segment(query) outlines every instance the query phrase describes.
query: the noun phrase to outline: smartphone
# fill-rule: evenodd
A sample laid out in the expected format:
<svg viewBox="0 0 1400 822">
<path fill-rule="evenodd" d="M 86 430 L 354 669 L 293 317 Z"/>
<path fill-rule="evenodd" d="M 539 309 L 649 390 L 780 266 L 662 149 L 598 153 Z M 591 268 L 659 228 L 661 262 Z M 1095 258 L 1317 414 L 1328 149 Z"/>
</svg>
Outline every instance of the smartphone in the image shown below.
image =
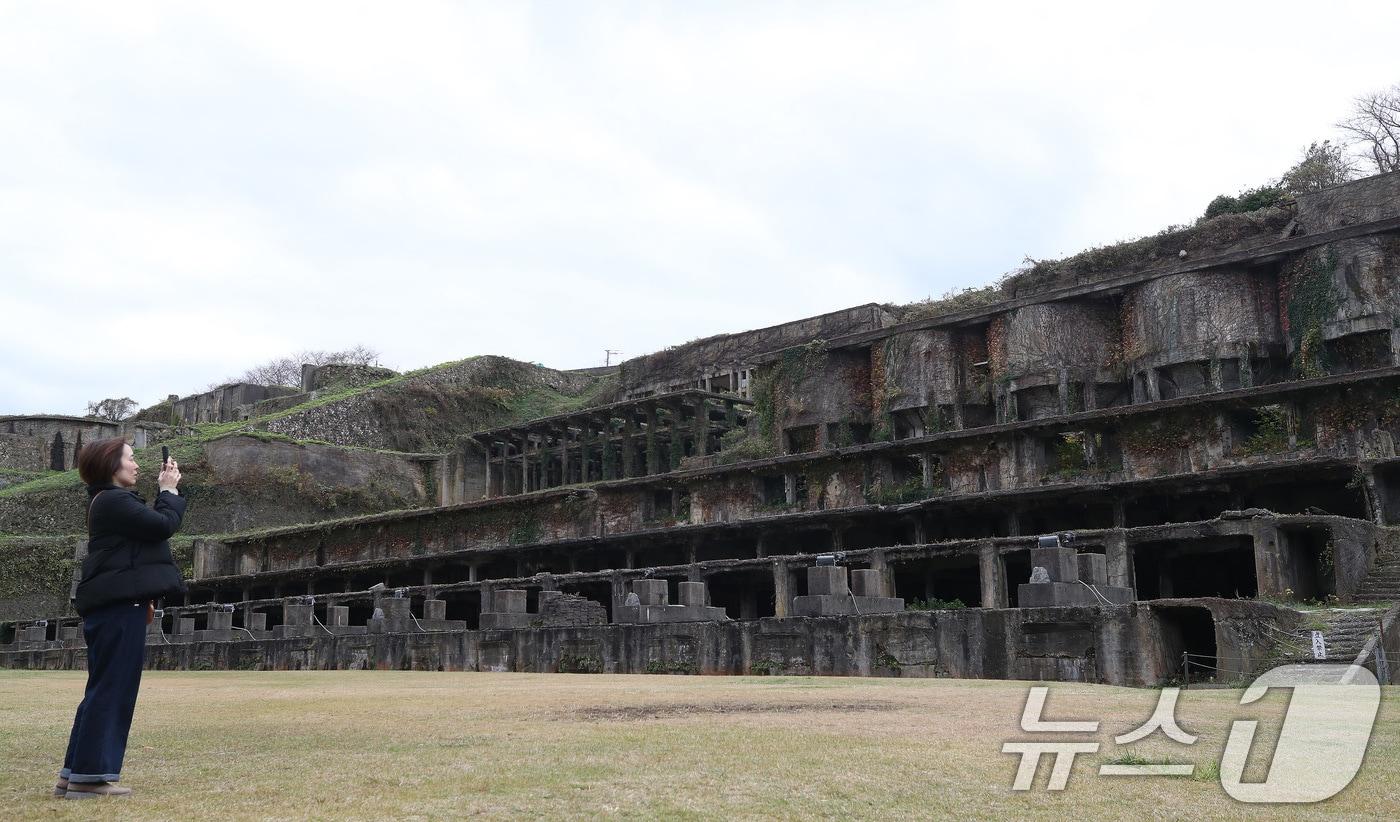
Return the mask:
<svg viewBox="0 0 1400 822">
<path fill-rule="evenodd" d="M 168 446 L 162 445 L 161 449 L 162 457 L 162 467 L 169 463 L 169 451 Z"/>
</svg>

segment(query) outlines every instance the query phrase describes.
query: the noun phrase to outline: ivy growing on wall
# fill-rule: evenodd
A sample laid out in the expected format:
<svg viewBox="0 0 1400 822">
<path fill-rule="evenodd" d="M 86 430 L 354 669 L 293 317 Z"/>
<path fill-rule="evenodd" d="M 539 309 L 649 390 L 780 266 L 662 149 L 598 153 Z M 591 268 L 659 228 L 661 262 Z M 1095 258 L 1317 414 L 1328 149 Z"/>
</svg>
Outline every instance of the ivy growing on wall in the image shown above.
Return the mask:
<svg viewBox="0 0 1400 822">
<path fill-rule="evenodd" d="M 1280 279 L 1280 304 L 1286 307 L 1282 319 L 1293 349 L 1292 366 L 1297 378 L 1319 377 L 1327 374 L 1326 352 L 1323 343 L 1323 325 L 1334 317 L 1339 305 L 1334 285 L 1334 275 L 1338 262 L 1335 250 L 1329 248 L 1300 255 L 1287 265 Z"/>
</svg>

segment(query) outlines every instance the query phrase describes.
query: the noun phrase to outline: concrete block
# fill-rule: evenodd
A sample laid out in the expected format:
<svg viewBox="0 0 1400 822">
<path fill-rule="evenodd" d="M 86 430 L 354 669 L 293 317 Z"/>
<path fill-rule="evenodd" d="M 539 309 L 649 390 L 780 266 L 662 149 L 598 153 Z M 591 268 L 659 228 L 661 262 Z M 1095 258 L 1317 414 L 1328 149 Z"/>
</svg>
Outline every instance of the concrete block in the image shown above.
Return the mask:
<svg viewBox="0 0 1400 822">
<path fill-rule="evenodd" d="M 480 630 L 520 629 L 529 627 L 535 616 L 528 613 L 510 613 L 493 612 L 481 614 L 480 619 Z"/>
<path fill-rule="evenodd" d="M 191 617 L 181 617 L 176 620 L 176 628 L 175 633 L 182 636 L 188 636 L 193 634 L 195 630 L 195 618 Z"/>
<path fill-rule="evenodd" d="M 328 606 L 327 610 L 326 627 L 332 627 L 349 626 L 349 606 Z"/>
<path fill-rule="evenodd" d="M 1111 604 L 1126 604 L 1133 601 L 1133 592 L 1131 588 L 1111 586 L 1094 586 L 1098 594 L 1076 581 L 1072 583 L 1055 582 L 1035 585 L 1023 584 L 1018 587 L 1018 607 L 1024 608 L 1068 606 L 1072 605 L 1095 606 L 1102 606 L 1104 598 Z"/>
<path fill-rule="evenodd" d="M 61 627 L 60 640 L 66 643 L 76 642 L 80 638 L 78 628 L 74 627 Z"/>
<path fill-rule="evenodd" d="M 388 598 L 380 601 L 380 606 L 384 612 L 385 630 L 393 633 L 410 631 L 415 630 L 411 613 L 411 600 L 407 598 Z"/>
<path fill-rule="evenodd" d="M 521 589 L 506 589 L 494 591 L 492 599 L 492 610 L 496 613 L 515 613 L 522 614 L 527 612 L 528 591 Z"/>
<path fill-rule="evenodd" d="M 850 591 L 857 596 L 881 597 L 885 595 L 883 588 L 883 575 L 879 570 L 871 569 L 855 569 L 850 571 Z"/>
<path fill-rule="evenodd" d="M 251 631 L 267 631 L 267 613 L 254 612 L 248 615 L 246 628 Z"/>
<path fill-rule="evenodd" d="M 1077 555 L 1078 571 L 1078 580 L 1093 586 L 1104 586 L 1108 585 L 1106 558 L 1103 554 L 1082 553 Z"/>
<path fill-rule="evenodd" d="M 446 600 L 429 599 L 424 601 L 423 610 L 424 618 L 430 620 L 442 620 L 446 619 Z"/>
<path fill-rule="evenodd" d="M 848 615 L 863 615 L 900 612 L 904 610 L 904 602 L 902 598 L 864 596 L 854 597 L 850 593 L 843 595 L 812 595 L 795 597 L 793 601 L 792 615 L 806 617 Z"/>
<path fill-rule="evenodd" d="M 686 581 L 678 584 L 679 605 L 686 606 L 706 607 L 706 583 Z"/>
<path fill-rule="evenodd" d="M 812 566 L 807 569 L 807 587 L 808 595 L 846 595 L 849 591 L 846 568 L 842 566 Z"/>
<path fill-rule="evenodd" d="M 1042 567 L 1046 569 L 1051 582 L 1076 582 L 1078 578 L 1078 567 L 1077 554 L 1073 548 L 1032 548 L 1031 553 L 1031 567 Z"/>
<path fill-rule="evenodd" d="M 27 642 L 44 642 L 46 639 L 47 628 L 42 626 L 32 626 L 22 629 L 21 636 L 21 640 Z"/>
<path fill-rule="evenodd" d="M 313 605 L 293 602 L 284 602 L 283 626 L 305 626 L 312 625 Z"/>
<path fill-rule="evenodd" d="M 669 598 L 667 581 L 663 579 L 640 579 L 632 581 L 632 591 L 638 595 L 641 606 L 655 606 L 668 604 Z"/>
<path fill-rule="evenodd" d="M 220 610 L 216 610 L 208 612 L 207 621 L 207 630 L 216 631 L 225 631 L 232 629 L 233 613 Z"/>
</svg>

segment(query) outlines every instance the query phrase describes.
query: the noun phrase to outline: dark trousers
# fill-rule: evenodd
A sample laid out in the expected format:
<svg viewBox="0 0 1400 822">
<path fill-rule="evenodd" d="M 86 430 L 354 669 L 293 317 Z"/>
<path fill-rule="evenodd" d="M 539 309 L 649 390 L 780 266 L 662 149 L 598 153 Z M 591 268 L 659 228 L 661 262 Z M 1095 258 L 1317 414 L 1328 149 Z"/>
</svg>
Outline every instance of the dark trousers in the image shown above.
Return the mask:
<svg viewBox="0 0 1400 822">
<path fill-rule="evenodd" d="M 83 629 L 87 648 L 88 678 L 84 697 L 77 710 L 60 776 L 77 783 L 112 782 L 119 779 L 144 663 L 146 631 L 146 604 L 121 603 L 98 609 L 84 618 Z"/>
</svg>

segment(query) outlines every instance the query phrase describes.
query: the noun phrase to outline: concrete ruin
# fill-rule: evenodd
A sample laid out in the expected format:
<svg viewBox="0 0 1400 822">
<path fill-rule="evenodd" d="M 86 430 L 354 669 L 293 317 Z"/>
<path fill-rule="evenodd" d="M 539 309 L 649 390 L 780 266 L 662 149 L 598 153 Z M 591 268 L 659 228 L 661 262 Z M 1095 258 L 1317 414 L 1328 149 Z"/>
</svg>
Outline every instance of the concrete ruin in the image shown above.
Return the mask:
<svg viewBox="0 0 1400 822">
<path fill-rule="evenodd" d="M 168 605 L 151 645 L 151 666 L 822 674 L 1044 678 L 1154 686 L 1181 676 L 1184 658 L 1229 680 L 1288 656 L 1303 619 L 1289 602 L 1374 603 L 1376 620 L 1394 620 L 1400 575 L 1400 177 L 1391 173 L 1307 195 L 1278 213 L 1213 223 L 1104 256 L 1093 252 L 1013 281 L 996 301 L 916 315 L 873 304 L 752 332 L 709 338 L 622 364 L 611 402 L 491 430 L 463 432 L 454 491 L 436 506 L 195 541 L 188 599 Z M 34 614 L 46 625 L 8 624 L 0 666 L 80 667 L 72 614 Z M 1377 644 L 1364 631 L 1344 650 L 1373 665 Z"/>
</svg>

